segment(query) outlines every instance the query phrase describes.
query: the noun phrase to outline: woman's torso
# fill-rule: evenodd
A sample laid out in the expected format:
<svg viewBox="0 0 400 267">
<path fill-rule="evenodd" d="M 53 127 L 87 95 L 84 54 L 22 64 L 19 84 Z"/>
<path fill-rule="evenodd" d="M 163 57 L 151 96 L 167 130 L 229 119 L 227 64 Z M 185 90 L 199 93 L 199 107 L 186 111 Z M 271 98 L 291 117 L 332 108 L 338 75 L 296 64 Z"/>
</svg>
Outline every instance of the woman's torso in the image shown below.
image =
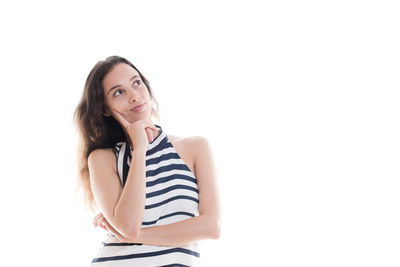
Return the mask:
<svg viewBox="0 0 400 267">
<path fill-rule="evenodd" d="M 150 143 L 146 153 L 146 201 L 142 227 L 148 227 L 172 223 L 198 216 L 198 193 L 197 180 L 194 173 L 195 160 L 190 138 L 184 138 L 168 135 L 162 130 L 160 126 L 156 125 L 160 130 L 160 134 Z M 92 262 L 92 266 L 158 266 L 174 264 L 178 266 L 198 266 L 199 254 L 197 242 L 180 247 L 171 247 L 147 245 L 125 244 L 109 233 L 98 253 Z M 124 142 L 119 142 L 114 149 L 109 149 L 110 153 L 115 153 L 115 169 L 118 174 L 122 188 L 126 181 L 132 152 L 128 144 Z"/>
</svg>

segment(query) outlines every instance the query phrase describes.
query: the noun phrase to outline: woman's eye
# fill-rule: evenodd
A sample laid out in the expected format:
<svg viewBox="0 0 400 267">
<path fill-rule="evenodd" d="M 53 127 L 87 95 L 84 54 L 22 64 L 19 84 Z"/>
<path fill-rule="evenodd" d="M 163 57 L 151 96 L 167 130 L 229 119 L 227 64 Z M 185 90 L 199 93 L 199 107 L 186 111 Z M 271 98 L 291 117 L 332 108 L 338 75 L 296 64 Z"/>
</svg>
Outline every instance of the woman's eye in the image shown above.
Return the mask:
<svg viewBox="0 0 400 267">
<path fill-rule="evenodd" d="M 135 85 L 139 86 L 141 82 L 139 81 L 141 80 L 137 80 L 132 84 L 137 84 Z"/>
<path fill-rule="evenodd" d="M 122 92 L 121 91 L 120 89 L 117 89 L 114 94 L 114 96 L 118 96 L 120 94 L 117 95 L 118 92 Z"/>
</svg>

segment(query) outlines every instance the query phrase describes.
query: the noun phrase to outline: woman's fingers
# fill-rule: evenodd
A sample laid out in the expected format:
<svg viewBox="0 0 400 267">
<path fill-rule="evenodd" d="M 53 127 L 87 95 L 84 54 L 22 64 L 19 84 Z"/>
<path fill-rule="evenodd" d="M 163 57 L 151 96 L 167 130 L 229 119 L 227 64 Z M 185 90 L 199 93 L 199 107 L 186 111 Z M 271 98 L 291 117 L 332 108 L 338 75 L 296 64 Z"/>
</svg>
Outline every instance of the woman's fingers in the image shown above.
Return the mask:
<svg viewBox="0 0 400 267">
<path fill-rule="evenodd" d="M 126 127 L 131 123 L 125 119 L 118 111 L 113 110 L 113 112 L 117 118 L 125 128 Z"/>
<path fill-rule="evenodd" d="M 94 227 L 98 227 L 99 226 L 101 228 L 105 230 L 109 230 L 107 228 L 107 222 L 105 218 L 102 213 L 100 213 L 95 216 L 93 221 Z"/>
<path fill-rule="evenodd" d="M 110 225 L 109 225 L 108 221 L 104 218 L 104 216 L 100 219 L 99 223 L 100 221 L 100 227 L 105 230 L 109 231 L 109 229 L 108 229 Z"/>
<path fill-rule="evenodd" d="M 158 129 L 152 122 L 149 118 L 147 121 L 147 127 L 149 128 L 146 128 L 146 132 L 151 136 L 151 138 L 149 138 L 149 139 L 151 143 L 154 139 L 152 137 L 154 132 L 154 136 L 157 133 Z"/>
<path fill-rule="evenodd" d="M 157 131 L 158 130 L 156 126 L 155 128 L 155 126 L 149 118 L 147 121 L 147 126 L 151 128 L 153 131 Z"/>
<path fill-rule="evenodd" d="M 102 220 L 100 226 L 102 229 L 107 230 L 106 225 L 107 224 L 103 221 L 105 220 Z"/>
<path fill-rule="evenodd" d="M 101 227 L 101 223 L 104 218 L 105 217 L 101 214 L 103 213 L 100 213 L 96 215 L 93 220 L 94 227 L 96 227 L 100 225 Z"/>
<path fill-rule="evenodd" d="M 100 215 L 101 214 L 97 214 L 94 218 L 93 221 L 93 225 L 94 223 L 96 227 L 96 224 Z"/>
<path fill-rule="evenodd" d="M 118 121 L 120 121 L 120 122 L 124 127 L 128 127 L 131 123 L 124 118 L 122 114 L 115 110 L 113 110 L 113 112 Z M 158 130 L 155 126 L 151 121 L 152 120 L 146 120 L 145 122 L 145 126 L 150 127 L 151 127 L 152 130 L 156 131 Z"/>
<path fill-rule="evenodd" d="M 150 144 L 153 140 L 152 129 L 148 128 L 144 129 L 146 130 L 146 133 Z"/>
<path fill-rule="evenodd" d="M 115 119 L 127 130 L 129 136 L 133 142 L 136 142 L 132 139 L 134 139 L 134 131 L 138 130 L 140 128 L 135 127 L 135 129 L 131 125 L 136 124 L 135 126 L 139 125 L 144 128 L 146 136 L 147 136 L 148 143 L 150 143 L 154 140 L 153 136 L 153 132 L 157 133 L 158 129 L 152 122 L 149 118 L 147 119 L 138 121 L 131 123 L 124 118 L 122 114 L 115 110 L 113 110 L 113 114 L 115 115 Z M 143 141 L 139 141 L 139 142 L 143 142 L 144 140 Z"/>
<path fill-rule="evenodd" d="M 158 129 L 149 118 L 147 121 L 146 119 L 146 128 L 145 128 L 147 136 L 148 136 L 149 143 L 153 141 L 154 140 L 153 135 L 154 132 L 154 137 L 157 133 Z"/>
</svg>

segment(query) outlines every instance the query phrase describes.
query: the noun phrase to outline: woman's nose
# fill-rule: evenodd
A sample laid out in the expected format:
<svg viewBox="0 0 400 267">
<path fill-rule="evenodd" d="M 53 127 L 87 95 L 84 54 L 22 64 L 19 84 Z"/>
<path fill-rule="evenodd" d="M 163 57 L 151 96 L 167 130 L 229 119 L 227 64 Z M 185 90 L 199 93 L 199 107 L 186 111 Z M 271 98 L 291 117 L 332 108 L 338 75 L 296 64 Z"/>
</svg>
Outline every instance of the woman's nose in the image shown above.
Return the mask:
<svg viewBox="0 0 400 267">
<path fill-rule="evenodd" d="M 135 90 L 131 89 L 130 91 L 129 98 L 129 102 L 132 103 L 132 102 L 136 101 L 136 102 L 140 100 L 140 96 Z"/>
</svg>

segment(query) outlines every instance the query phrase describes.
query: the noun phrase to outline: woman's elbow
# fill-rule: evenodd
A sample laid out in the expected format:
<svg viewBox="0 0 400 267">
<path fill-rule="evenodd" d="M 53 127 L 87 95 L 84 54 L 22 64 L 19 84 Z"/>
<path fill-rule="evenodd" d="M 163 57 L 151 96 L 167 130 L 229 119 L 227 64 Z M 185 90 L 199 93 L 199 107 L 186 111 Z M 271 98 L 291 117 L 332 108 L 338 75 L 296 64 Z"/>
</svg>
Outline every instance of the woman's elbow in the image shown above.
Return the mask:
<svg viewBox="0 0 400 267">
<path fill-rule="evenodd" d="M 212 225 L 211 230 L 210 237 L 213 239 L 219 239 L 220 237 L 220 233 L 221 229 L 220 222 L 221 221 L 217 220 L 213 223 L 213 227 Z"/>
<path fill-rule="evenodd" d="M 124 230 L 123 235 L 127 240 L 134 240 L 138 238 L 140 234 L 140 229 L 136 229 L 134 230 L 125 231 Z"/>
<path fill-rule="evenodd" d="M 134 240 L 139 237 L 140 233 L 140 226 L 136 224 L 127 224 L 119 227 L 121 235 L 125 238 L 130 240 Z"/>
</svg>

